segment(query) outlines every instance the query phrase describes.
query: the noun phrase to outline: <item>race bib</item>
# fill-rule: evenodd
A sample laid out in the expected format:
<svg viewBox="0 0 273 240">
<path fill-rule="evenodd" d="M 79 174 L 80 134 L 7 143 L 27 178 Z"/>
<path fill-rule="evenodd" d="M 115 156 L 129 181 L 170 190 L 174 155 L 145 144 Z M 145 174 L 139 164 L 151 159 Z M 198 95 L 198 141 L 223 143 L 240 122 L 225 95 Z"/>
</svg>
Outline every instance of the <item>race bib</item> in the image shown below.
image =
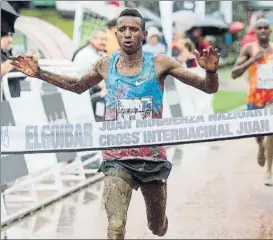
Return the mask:
<svg viewBox="0 0 273 240">
<path fill-rule="evenodd" d="M 117 100 L 117 104 L 116 111 L 117 121 L 142 119 L 151 118 L 152 118 L 152 116 L 153 104 L 151 96 L 146 98 L 128 99 L 119 99 Z"/>
<path fill-rule="evenodd" d="M 273 89 L 273 64 L 271 63 L 269 64 L 258 64 L 258 68 L 257 73 L 258 77 L 257 86 L 258 89 Z"/>
</svg>

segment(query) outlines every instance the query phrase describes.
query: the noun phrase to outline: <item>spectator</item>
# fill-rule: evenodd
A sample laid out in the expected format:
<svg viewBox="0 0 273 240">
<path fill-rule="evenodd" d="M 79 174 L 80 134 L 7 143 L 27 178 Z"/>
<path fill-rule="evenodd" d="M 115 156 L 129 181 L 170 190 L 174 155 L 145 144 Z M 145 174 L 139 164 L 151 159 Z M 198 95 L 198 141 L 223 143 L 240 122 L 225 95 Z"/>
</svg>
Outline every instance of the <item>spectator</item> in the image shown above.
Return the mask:
<svg viewBox="0 0 273 240">
<path fill-rule="evenodd" d="M 178 91 L 184 92 L 181 101 L 182 106 L 183 110 L 183 114 L 186 116 L 191 116 L 201 114 L 207 114 L 213 112 L 212 105 L 213 95 L 205 93 L 188 85 L 177 82 Z M 205 73 L 204 69 L 200 67 L 193 52 L 195 47 L 193 42 L 188 38 L 184 39 L 179 39 L 177 42 L 177 46 L 179 46 L 179 54 L 176 58 L 180 63 L 184 65 L 187 69 L 205 78 Z"/>
<path fill-rule="evenodd" d="M 176 59 L 182 64 L 186 66 L 188 67 L 186 68 L 194 68 L 198 67 L 198 64 L 195 55 L 193 54 L 194 46 L 193 42 L 189 39 L 187 38 L 185 39 L 179 39 L 177 42 L 178 47 L 179 45 L 179 54 Z"/>
<path fill-rule="evenodd" d="M 174 31 L 173 35 L 172 48 L 172 56 L 176 58 L 180 53 L 181 43 L 180 45 L 179 40 L 187 38 L 186 37 L 184 30 L 176 29 L 178 30 Z"/>
<path fill-rule="evenodd" d="M 106 52 L 109 57 L 111 56 L 113 52 L 118 51 L 120 48 L 116 38 L 115 34 L 117 27 L 117 19 L 113 19 L 107 23 L 107 38 L 108 40 L 106 46 Z"/>
<path fill-rule="evenodd" d="M 14 25 L 16 20 L 19 16 L 17 13 L 9 3 L 5 1 L 3 1 L 3 8 L 5 5 L 6 9 L 2 9 L 2 5 L 1 8 L 1 76 L 3 76 L 9 72 L 13 70 L 13 68 L 10 64 L 9 57 L 12 56 L 12 37 L 15 31 L 14 29 Z"/>
<path fill-rule="evenodd" d="M 254 42 L 258 40 L 255 30 L 255 25 L 257 20 L 263 18 L 264 18 L 264 13 L 261 11 L 257 11 L 259 12 L 254 12 L 251 17 L 249 25 L 249 29 L 244 37 L 242 38 L 241 43 L 241 47 L 249 43 Z"/>
<path fill-rule="evenodd" d="M 12 41 L 12 37 L 13 33 L 9 32 L 3 32 L 1 29 L 1 76 L 3 76 L 12 70 L 13 70 L 13 67 L 10 63 L 9 57 L 13 54 L 11 53 Z"/>
<path fill-rule="evenodd" d="M 77 50 L 76 51 L 73 56 L 72 59 L 76 67 L 80 68 L 80 75 L 79 77 L 83 76 L 90 71 L 91 68 L 94 63 L 100 58 L 105 55 L 107 39 L 106 31 L 104 30 L 96 30 L 92 35 L 89 41 L 84 45 Z"/>
<path fill-rule="evenodd" d="M 215 37 L 211 35 L 207 35 L 204 39 L 204 41 L 208 43 L 210 47 L 211 46 L 214 48 L 216 48 L 216 42 L 217 42 Z"/>
<path fill-rule="evenodd" d="M 193 43 L 195 44 L 195 48 L 200 52 L 201 52 L 205 49 L 209 47 L 209 44 L 205 41 L 203 39 L 202 33 L 202 29 L 198 27 L 196 27 L 192 28 L 188 33 L 188 36 Z"/>
<path fill-rule="evenodd" d="M 147 42 L 143 47 L 143 51 L 150 52 L 155 54 L 164 53 L 166 52 L 166 47 L 162 44 L 160 40 L 161 40 L 161 34 L 159 30 L 155 27 L 150 27 L 148 30 Z"/>
<path fill-rule="evenodd" d="M 89 41 L 75 52 L 72 59 L 76 67 L 80 69 L 79 77 L 81 77 L 88 73 L 97 60 L 104 56 L 106 56 L 106 45 L 108 40 L 107 38 L 107 34 L 105 30 L 96 30 L 92 35 Z M 106 93 L 105 82 L 101 81 L 99 84 L 89 89 L 90 95 L 94 97 L 96 93 L 99 93 L 99 97 L 97 97 L 97 101 L 92 101 L 93 108 L 95 113 L 96 113 L 97 108 L 97 102 L 103 102 L 103 98 L 105 97 Z"/>
<path fill-rule="evenodd" d="M 9 58 L 10 57 L 12 56 L 12 43 L 14 31 L 14 22 L 10 21 L 9 16 L 5 14 L 2 13 L 2 8 L 1 10 L 1 61 L 1 77 L 12 71 L 13 71 L 13 66 L 11 66 Z M 10 91 L 11 97 L 20 97 L 21 89 L 20 84 L 20 80 L 22 80 L 22 78 L 14 78 L 8 82 Z M 5 96 L 3 94 L 3 100 L 5 100 Z M 2 93 L 2 88 L 1 90 L 1 95 Z"/>
<path fill-rule="evenodd" d="M 179 29 L 175 31 L 174 34 L 174 40 L 177 41 L 181 39 L 184 39 L 186 36 L 184 30 Z"/>
<path fill-rule="evenodd" d="M 15 31 L 14 26 L 14 24 L 16 20 L 19 16 L 8 2 L 3 1 L 3 5 L 5 3 L 5 7 L 9 8 L 10 12 L 4 11 L 6 10 L 1 8 L 1 77 L 5 76 L 7 73 L 15 71 L 10 63 L 9 57 L 13 56 L 12 55 L 12 49 L 13 35 Z M 19 77 L 21 78 L 16 77 L 18 78 L 14 78 L 8 82 L 9 86 L 9 89 L 11 97 L 20 97 L 21 93 L 21 90 L 20 81 L 25 79 L 25 77 Z M 39 52 L 37 51 L 30 51 L 25 54 L 27 56 L 31 56 L 37 59 L 39 58 Z M 5 100 L 5 96 L 3 96 L 3 100 Z M 1 95 L 2 93 L 2 88 L 1 90 Z"/>
</svg>

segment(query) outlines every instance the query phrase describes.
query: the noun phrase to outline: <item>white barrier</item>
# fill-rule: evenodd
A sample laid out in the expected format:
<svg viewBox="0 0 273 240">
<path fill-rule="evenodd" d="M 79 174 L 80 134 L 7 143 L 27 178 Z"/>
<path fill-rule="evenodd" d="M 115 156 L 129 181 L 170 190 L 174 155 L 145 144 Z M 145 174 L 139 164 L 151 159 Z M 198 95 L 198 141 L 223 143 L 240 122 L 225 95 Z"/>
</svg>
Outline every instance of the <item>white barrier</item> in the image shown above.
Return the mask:
<svg viewBox="0 0 273 240">
<path fill-rule="evenodd" d="M 15 126 L 23 126 L 29 124 L 47 124 L 48 122 L 46 116 L 44 112 L 43 105 L 40 95 L 34 93 L 22 98 L 14 98 L 9 101 L 11 107 L 15 122 Z M 56 164 L 57 164 L 57 160 L 55 154 L 41 154 L 39 155 L 26 155 L 25 157 L 28 170 L 29 174 L 34 173 L 47 168 Z M 39 163 L 37 159 L 39 159 Z"/>
<path fill-rule="evenodd" d="M 25 239 L 36 238 L 38 239 L 46 235 L 48 236 L 56 233 L 59 222 L 67 219 L 77 221 L 77 218 L 84 214 L 86 216 L 86 220 L 89 222 L 90 226 L 95 226 L 95 222 L 92 222 L 92 219 L 97 219 L 93 217 L 90 220 L 90 216 L 94 216 L 99 214 L 101 201 L 101 189 L 103 189 L 102 181 L 95 184 L 95 182 L 89 182 L 88 189 L 87 187 L 80 191 L 72 197 L 68 197 L 66 200 L 60 199 L 56 201 L 56 202 L 48 206 L 48 209 L 45 209 L 37 214 L 32 215 L 24 218 L 24 223 L 21 223 L 14 218 L 9 219 L 14 221 L 8 225 L 7 222 L 3 222 L 4 227 L 2 226 L 1 233 L 2 239 L 5 235 L 9 239 Z M 86 210 L 82 211 L 81 205 L 86 205 L 86 201 L 91 206 Z M 42 222 L 46 221 L 46 224 L 40 224 L 42 219 Z M 32 210 L 34 214 L 35 206 L 33 206 Z M 24 212 L 21 212 L 20 216 L 24 216 Z M 92 196 L 92 200 L 90 202 L 90 196 Z M 82 231 L 79 228 L 78 231 Z"/>
<path fill-rule="evenodd" d="M 25 154 L 23 159 L 21 159 L 22 164 L 15 162 L 17 168 L 25 168 L 25 170 L 20 169 L 26 173 L 24 179 L 19 180 L 11 187 L 5 190 L 3 194 L 7 208 L 12 208 L 16 205 L 22 205 L 28 202 L 27 207 L 22 209 L 24 210 L 41 203 L 37 196 L 38 194 L 40 200 L 42 195 L 48 195 L 48 191 L 50 191 L 52 196 L 56 194 L 60 196 L 66 191 L 72 187 L 78 186 L 84 182 L 86 182 L 86 174 L 96 173 L 96 169 L 83 169 L 89 164 L 97 161 L 99 165 L 102 160 L 101 150 L 87 158 L 87 161 L 82 162 L 81 156 L 86 156 L 87 153 L 83 154 L 79 154 L 75 161 L 69 164 L 58 163 L 57 155 L 53 153 L 41 154 Z M 28 122 L 33 123 L 48 124 L 43 105 L 40 95 L 34 94 L 20 98 L 16 98 L 9 101 L 12 111 L 15 117 L 15 124 L 19 126 L 25 125 Z M 79 119 L 79 113 L 71 111 L 67 105 L 66 110 L 68 110 L 68 121 L 72 119 Z M 90 100 L 89 102 L 88 93 L 86 101 L 80 100 L 81 107 L 90 105 L 92 111 Z M 85 116 L 89 115 L 92 119 L 92 112 L 88 107 Z M 7 216 L 2 218 L 3 221 L 11 216 L 8 214 Z M 66 103 L 66 105 L 71 104 L 71 101 Z M 2 145 L 6 139 L 3 138 Z M 2 166 L 3 159 L 1 159 L 1 164 Z M 10 169 L 10 171 L 14 171 L 14 169 Z M 84 94 L 80 97 L 83 98 Z"/>
<path fill-rule="evenodd" d="M 74 160 L 64 156 L 61 153 L 61 159 L 58 158 L 58 154 L 51 153 L 43 154 L 29 154 L 21 155 L 20 159 L 15 159 L 16 156 L 6 156 L 2 154 L 1 163 L 1 168 L 15 172 L 9 179 L 15 181 L 12 186 L 5 190 L 1 195 L 2 199 L 1 204 L 3 205 L 1 223 L 9 218 L 12 212 L 3 210 L 21 206 L 25 210 L 35 203 L 39 205 L 42 202 L 37 201 L 37 195 L 41 196 L 42 192 L 48 195 L 47 191 L 52 191 L 60 196 L 66 191 L 72 187 L 76 187 L 85 182 L 86 182 L 86 174 L 95 174 L 101 177 L 101 174 L 96 173 L 96 168 L 89 169 L 85 167 L 97 161 L 96 166 L 102 161 L 102 155 L 100 150 L 98 152 L 74 154 L 76 158 L 73 162 L 69 164 L 59 163 L 59 161 L 70 160 Z M 58 109 L 54 112 L 49 112 L 49 116 L 44 112 L 50 110 L 47 103 L 45 105 L 45 95 L 41 99 L 41 94 L 47 93 L 42 90 L 42 81 L 26 77 L 24 83 L 28 83 L 30 87 L 28 91 L 23 90 L 21 98 L 11 98 L 8 85 L 8 81 L 12 81 L 13 77 L 25 77 L 23 73 L 9 73 L 3 77 L 2 82 L 4 93 L 7 101 L 3 103 L 10 108 L 11 114 L 2 109 L 4 111 L 1 117 L 8 118 L 8 114 L 13 120 L 9 123 L 12 125 L 24 125 L 35 122 L 39 124 L 46 124 L 62 120 L 66 123 L 84 118 L 82 119 L 86 120 L 88 116 L 94 122 L 94 117 L 90 97 L 88 92 L 81 95 L 74 94 L 67 91 L 65 92 L 53 86 L 56 90 L 62 92 L 59 98 L 53 94 L 49 97 L 55 100 L 54 105 L 61 105 L 57 102 L 62 102 L 64 108 L 61 113 L 65 119 L 56 119 L 55 115 L 59 115 Z M 42 63 L 43 68 L 54 72 L 65 73 L 71 75 L 77 73 L 77 69 L 73 68 L 72 64 L 65 61 L 55 61 L 53 66 L 47 60 Z M 71 108 L 76 101 L 81 107 L 76 110 Z M 11 157 L 16 167 L 12 168 Z M 81 158 L 83 155 L 87 159 L 83 162 Z M 2 182 L 3 174 L 1 174 L 1 185 L 5 182 Z M 6 170 L 5 174 L 11 173 Z M 62 116 L 57 116 L 57 118 L 62 118 Z M 27 192 L 27 197 L 23 197 Z M 28 206 L 23 206 L 26 202 Z M 51 195 L 47 200 L 52 198 Z M 8 166 L 4 165 L 4 161 Z M 16 178 L 17 173 L 18 179 Z"/>
<path fill-rule="evenodd" d="M 95 118 L 93 112 L 90 96 L 88 92 L 86 92 L 80 95 L 66 91 L 61 91 L 66 113 L 68 121 L 71 123 L 78 122 L 82 123 L 87 122 L 95 122 Z M 103 152 L 99 151 L 93 152 L 95 151 L 92 152 L 93 156 L 89 157 L 89 159 L 84 162 L 84 165 L 88 166 L 87 165 L 97 160 L 101 162 L 103 158 L 102 153 Z M 77 160 L 81 162 L 81 158 L 92 153 L 89 152 L 78 152 L 77 155 Z M 84 172 L 87 173 L 95 173 L 96 171 L 97 170 L 85 169 Z M 80 107 L 78 106 L 84 106 L 84 108 Z"/>
<path fill-rule="evenodd" d="M 208 94 L 190 86 L 182 83 L 179 81 L 175 79 L 175 85 L 177 92 L 182 94 L 178 94 L 180 104 L 183 111 L 183 116 L 194 116 L 204 114 L 212 114 L 214 111 L 212 105 L 212 103 L 214 96 L 213 94 Z M 188 68 L 188 70 L 193 72 L 203 77 L 205 77 L 206 73 L 205 70 L 200 67 L 196 67 L 194 68 Z"/>
</svg>

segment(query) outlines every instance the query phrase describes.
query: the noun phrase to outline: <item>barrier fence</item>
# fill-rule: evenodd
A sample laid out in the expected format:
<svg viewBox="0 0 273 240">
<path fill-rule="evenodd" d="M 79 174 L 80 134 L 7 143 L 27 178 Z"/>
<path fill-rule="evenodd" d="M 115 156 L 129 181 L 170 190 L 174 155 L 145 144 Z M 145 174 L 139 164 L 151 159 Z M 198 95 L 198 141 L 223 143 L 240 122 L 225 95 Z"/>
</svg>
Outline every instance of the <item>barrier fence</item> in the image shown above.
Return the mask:
<svg viewBox="0 0 273 240">
<path fill-rule="evenodd" d="M 38 208 L 47 202 L 54 201 L 54 199 L 62 197 L 70 192 L 83 186 L 103 176 L 97 173 L 97 169 L 102 160 L 102 156 L 101 151 L 89 152 L 54 153 L 40 154 L 5 154 L 1 150 L 1 226 L 20 216 L 20 214 L 32 211 L 34 206 Z M 4 76 L 1 82 L 6 101 L 1 103 L 1 126 L 22 126 L 31 123 L 43 124 L 76 122 L 87 121 L 95 121 L 90 96 L 88 91 L 81 95 L 78 95 L 61 89 L 36 79 L 29 78 L 20 73 L 11 73 Z M 77 69 L 68 61 L 52 61 L 42 60 L 40 63 L 43 69 L 47 69 L 54 72 L 77 76 Z M 12 81 L 15 77 L 26 77 L 22 84 L 21 98 L 11 98 L 8 85 L 8 81 Z M 4 135 L 5 131 L 1 132 L 1 148 L 6 142 Z"/>
<path fill-rule="evenodd" d="M 7 184 L 13 183 L 11 186 L 1 193 L 2 203 L 5 203 L 6 210 L 2 213 L 1 224 L 6 222 L 10 219 L 25 210 L 40 206 L 46 202 L 62 196 L 76 188 L 93 181 L 94 178 L 98 178 L 97 169 L 102 160 L 102 156 L 101 151 L 89 152 L 78 152 L 35 154 L 26 154 L 20 153 L 19 155 L 7 154 L 2 150 L 1 163 L 1 187 Z M 66 92 L 47 95 L 30 94 L 20 98 L 15 98 L 1 104 L 1 121 L 2 125 L 13 125 L 22 126 L 31 123 L 46 124 L 60 122 L 64 123 L 81 121 L 78 118 L 88 120 L 93 118 L 89 94 L 64 96 Z M 5 138 L 5 131 L 1 131 L 1 148 L 10 141 Z M 73 102 L 81 101 L 81 104 L 85 104 L 85 108 L 79 108 L 73 109 Z M 80 99 L 73 99 L 73 96 Z"/>
</svg>

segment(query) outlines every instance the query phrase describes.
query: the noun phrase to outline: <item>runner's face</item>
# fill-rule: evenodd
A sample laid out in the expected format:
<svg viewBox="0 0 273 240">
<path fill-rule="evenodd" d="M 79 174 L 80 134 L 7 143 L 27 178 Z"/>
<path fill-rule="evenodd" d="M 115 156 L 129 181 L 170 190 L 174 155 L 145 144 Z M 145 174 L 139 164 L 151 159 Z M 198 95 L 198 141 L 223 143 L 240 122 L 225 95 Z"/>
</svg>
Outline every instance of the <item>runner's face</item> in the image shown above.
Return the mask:
<svg viewBox="0 0 273 240">
<path fill-rule="evenodd" d="M 121 17 L 118 22 L 117 27 L 116 36 L 119 44 L 121 48 L 124 52 L 128 54 L 132 54 L 136 52 L 141 48 L 143 40 L 144 40 L 147 34 L 146 32 L 142 30 L 141 25 L 141 21 L 140 19 L 136 17 L 127 16 L 125 17 Z"/>
<path fill-rule="evenodd" d="M 262 23 L 259 23 L 256 27 L 256 31 L 257 35 L 260 40 L 268 40 L 269 42 L 271 31 L 269 25 L 266 23 L 260 22 Z"/>
</svg>

